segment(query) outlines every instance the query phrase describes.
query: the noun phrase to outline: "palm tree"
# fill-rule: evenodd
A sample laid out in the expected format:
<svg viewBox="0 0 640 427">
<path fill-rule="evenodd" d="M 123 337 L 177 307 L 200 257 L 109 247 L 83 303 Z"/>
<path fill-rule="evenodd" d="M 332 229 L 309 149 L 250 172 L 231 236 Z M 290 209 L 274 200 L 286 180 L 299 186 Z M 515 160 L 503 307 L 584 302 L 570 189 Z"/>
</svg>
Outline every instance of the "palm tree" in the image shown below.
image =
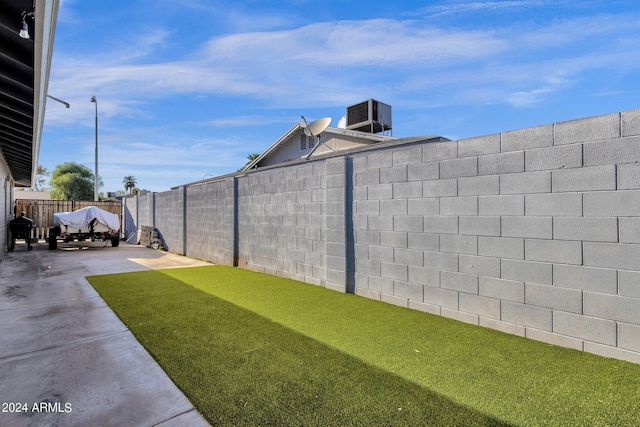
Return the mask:
<svg viewBox="0 0 640 427">
<path fill-rule="evenodd" d="M 132 189 L 135 188 L 137 183 L 135 177 L 131 176 L 125 176 L 123 180 L 123 184 L 126 192 L 128 190 L 130 195 Z"/>
<path fill-rule="evenodd" d="M 257 153 L 253 153 L 248 155 L 247 156 L 247 160 L 248 158 L 247 164 L 246 162 L 245 166 L 252 162 L 260 156 L 261 155 Z"/>
</svg>

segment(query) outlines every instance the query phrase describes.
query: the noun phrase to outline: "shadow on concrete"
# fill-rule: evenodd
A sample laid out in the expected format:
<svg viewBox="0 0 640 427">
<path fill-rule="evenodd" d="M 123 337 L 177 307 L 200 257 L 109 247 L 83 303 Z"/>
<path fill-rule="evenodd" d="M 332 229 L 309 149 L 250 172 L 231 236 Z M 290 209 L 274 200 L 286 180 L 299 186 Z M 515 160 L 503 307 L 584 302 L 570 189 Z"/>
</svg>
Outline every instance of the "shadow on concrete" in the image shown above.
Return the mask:
<svg viewBox="0 0 640 427">
<path fill-rule="evenodd" d="M 178 425 L 208 425 L 179 390 L 83 277 L 90 275 L 161 268 L 173 268 L 207 264 L 195 260 L 124 243 L 115 248 L 104 242 L 78 242 L 62 245 L 56 250 L 49 250 L 45 241 L 39 241 L 28 253 L 19 242 L 14 253 L 6 253 L 0 262 L 0 394 L 3 402 L 14 404 L 9 412 L 0 412 L 0 426 L 31 426 L 54 425 L 66 426 L 107 425 L 165 426 Z"/>
</svg>

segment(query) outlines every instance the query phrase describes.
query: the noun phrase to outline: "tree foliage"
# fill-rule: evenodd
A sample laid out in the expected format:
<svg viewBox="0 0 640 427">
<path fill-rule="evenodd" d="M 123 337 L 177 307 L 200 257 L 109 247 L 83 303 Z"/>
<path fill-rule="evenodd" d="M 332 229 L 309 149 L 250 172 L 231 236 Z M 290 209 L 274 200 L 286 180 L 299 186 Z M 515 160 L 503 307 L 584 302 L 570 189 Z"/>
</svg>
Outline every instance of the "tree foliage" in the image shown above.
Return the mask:
<svg viewBox="0 0 640 427">
<path fill-rule="evenodd" d="M 246 156 L 247 160 L 247 161 L 243 167 L 238 170 L 241 170 L 255 160 L 261 155 L 257 153 L 252 153 Z"/>
<path fill-rule="evenodd" d="M 55 200 L 93 200 L 94 196 L 94 175 L 91 169 L 83 165 L 72 162 L 67 162 L 57 166 L 51 174 L 51 197 Z M 102 187 L 102 182 L 99 177 L 98 187 Z"/>
<path fill-rule="evenodd" d="M 131 193 L 132 195 L 132 190 L 137 187 L 136 186 L 137 182 L 134 176 L 125 176 L 123 179 L 123 184 L 126 192 L 128 190 L 130 195 Z"/>
<path fill-rule="evenodd" d="M 245 166 L 249 164 L 259 157 L 261 155 L 257 153 L 253 153 L 248 155 L 247 156 L 247 160 L 248 160 Z"/>
<path fill-rule="evenodd" d="M 36 171 L 35 181 L 33 186 L 35 191 L 44 191 L 48 190 L 46 183 L 48 179 L 51 174 L 47 169 L 47 168 L 41 165 L 38 165 Z"/>
</svg>

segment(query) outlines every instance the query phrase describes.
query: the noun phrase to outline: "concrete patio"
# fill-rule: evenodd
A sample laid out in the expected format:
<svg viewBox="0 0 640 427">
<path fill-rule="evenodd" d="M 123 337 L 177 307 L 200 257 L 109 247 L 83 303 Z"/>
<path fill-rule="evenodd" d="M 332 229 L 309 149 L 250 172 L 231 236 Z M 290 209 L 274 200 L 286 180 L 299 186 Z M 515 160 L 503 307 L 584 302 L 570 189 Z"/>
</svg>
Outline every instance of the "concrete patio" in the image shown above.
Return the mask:
<svg viewBox="0 0 640 427">
<path fill-rule="evenodd" d="M 26 251 L 26 245 L 18 242 L 14 253 L 6 253 L 0 264 L 0 424 L 4 426 L 185 426 L 204 426 L 208 424 L 86 280 L 84 276 L 164 268 L 176 268 L 208 264 L 193 259 L 124 243 L 115 248 L 103 242 L 86 242 L 61 245 L 56 251 L 49 251 L 45 242 L 35 243 L 32 251 Z"/>
</svg>

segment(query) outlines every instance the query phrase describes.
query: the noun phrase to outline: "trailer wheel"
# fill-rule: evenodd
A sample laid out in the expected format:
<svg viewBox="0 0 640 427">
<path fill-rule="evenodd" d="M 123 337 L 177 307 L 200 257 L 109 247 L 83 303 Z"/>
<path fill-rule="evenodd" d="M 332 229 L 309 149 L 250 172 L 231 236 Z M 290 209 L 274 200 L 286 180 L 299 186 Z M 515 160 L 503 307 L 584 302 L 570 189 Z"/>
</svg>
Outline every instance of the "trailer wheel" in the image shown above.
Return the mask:
<svg viewBox="0 0 640 427">
<path fill-rule="evenodd" d="M 112 247 L 118 247 L 119 245 L 120 240 L 118 236 L 114 237 L 111 237 L 111 241 Z"/>
</svg>

